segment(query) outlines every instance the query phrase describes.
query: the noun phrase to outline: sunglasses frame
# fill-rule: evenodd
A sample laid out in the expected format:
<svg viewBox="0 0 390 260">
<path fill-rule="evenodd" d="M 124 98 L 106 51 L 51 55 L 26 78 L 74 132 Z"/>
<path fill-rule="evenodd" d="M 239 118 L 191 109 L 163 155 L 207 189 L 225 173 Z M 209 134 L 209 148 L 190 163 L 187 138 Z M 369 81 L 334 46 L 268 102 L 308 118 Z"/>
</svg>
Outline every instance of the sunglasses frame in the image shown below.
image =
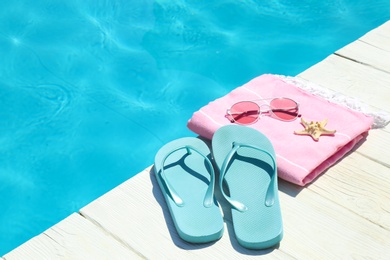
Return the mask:
<svg viewBox="0 0 390 260">
<path fill-rule="evenodd" d="M 269 98 L 250 100 L 245 101 L 241 101 L 234 103 L 231 107 L 226 110 L 226 114 L 225 117 L 229 119 L 232 123 L 234 123 L 242 125 L 250 125 L 255 123 L 264 115 L 268 113 L 272 117 L 284 122 L 291 122 L 302 116 L 299 112 L 299 103 L 294 100 L 290 98 L 282 97 L 277 97 L 275 98 Z M 256 105 L 258 109 L 256 110 L 258 111 L 250 111 L 239 113 L 240 114 L 244 114 L 248 112 L 253 112 L 257 115 L 256 119 L 252 122 L 248 123 L 241 123 L 234 118 L 234 115 L 237 115 L 237 113 L 232 113 L 231 110 L 235 105 L 241 103 L 245 103 L 243 102 L 248 102 Z M 273 109 L 270 104 L 273 100 L 277 100 L 279 99 L 285 99 L 293 102 L 297 105 L 295 106 L 290 108 L 278 109 Z M 276 110 L 292 110 L 290 109 L 295 109 L 297 110 L 296 115 L 295 117 L 289 120 L 284 119 L 280 117 L 273 112 Z M 265 101 L 270 99 L 269 104 L 263 104 L 259 105 L 256 101 Z M 262 107 L 267 107 L 267 109 L 262 111 Z"/>
</svg>

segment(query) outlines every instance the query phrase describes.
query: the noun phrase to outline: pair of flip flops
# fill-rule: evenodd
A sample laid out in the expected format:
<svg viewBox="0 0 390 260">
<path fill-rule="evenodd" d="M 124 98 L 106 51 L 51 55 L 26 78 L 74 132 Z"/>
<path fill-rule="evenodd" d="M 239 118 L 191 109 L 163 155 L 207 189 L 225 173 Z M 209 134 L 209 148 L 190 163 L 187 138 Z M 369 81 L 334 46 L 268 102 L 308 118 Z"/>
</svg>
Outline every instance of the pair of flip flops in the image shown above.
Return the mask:
<svg viewBox="0 0 390 260">
<path fill-rule="evenodd" d="M 250 249 L 263 249 L 271 247 L 279 243 L 283 235 L 282 219 L 278 195 L 277 176 L 277 170 L 273 146 L 267 137 L 258 131 L 248 127 L 237 125 L 223 126 L 215 132 L 212 142 L 213 159 L 219 170 L 219 187 L 223 196 L 231 206 L 234 232 L 240 245 Z M 162 147 L 156 155 L 154 168 L 158 182 L 167 204 L 178 234 L 183 240 L 193 243 L 205 243 L 220 239 L 223 235 L 224 227 L 223 219 L 220 207 L 214 195 L 215 177 L 210 149 L 201 139 L 189 137 L 175 140 Z M 224 183 L 227 187 L 229 195 L 225 193 Z"/>
</svg>

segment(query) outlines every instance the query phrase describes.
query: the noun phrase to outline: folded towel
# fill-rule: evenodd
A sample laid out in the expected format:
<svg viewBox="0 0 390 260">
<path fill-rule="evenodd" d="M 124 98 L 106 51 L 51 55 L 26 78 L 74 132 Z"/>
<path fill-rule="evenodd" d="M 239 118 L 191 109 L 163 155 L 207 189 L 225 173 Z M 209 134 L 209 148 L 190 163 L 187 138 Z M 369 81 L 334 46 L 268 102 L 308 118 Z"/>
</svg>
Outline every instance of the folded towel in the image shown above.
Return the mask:
<svg viewBox="0 0 390 260">
<path fill-rule="evenodd" d="M 235 89 L 226 95 L 210 103 L 194 113 L 192 117 L 188 122 L 188 128 L 203 137 L 211 139 L 215 131 L 222 126 L 232 124 L 225 116 L 226 110 L 239 101 L 262 99 L 277 97 L 284 97 L 292 99 L 299 103 L 300 114 L 307 121 L 322 121 L 328 118 L 327 129 L 336 130 L 336 134 L 329 136 L 321 136 L 319 141 L 315 141 L 309 136 L 294 134 L 294 131 L 299 131 L 304 129 L 299 118 L 290 122 L 284 122 L 268 116 L 263 116 L 255 123 L 248 126 L 258 130 L 267 136 L 274 146 L 276 153 L 279 177 L 287 181 L 303 186 L 312 181 L 351 150 L 360 140 L 366 136 L 373 123 L 373 118 L 367 115 L 330 101 L 305 90 L 279 76 L 266 74 L 256 78 L 242 86 Z"/>
</svg>

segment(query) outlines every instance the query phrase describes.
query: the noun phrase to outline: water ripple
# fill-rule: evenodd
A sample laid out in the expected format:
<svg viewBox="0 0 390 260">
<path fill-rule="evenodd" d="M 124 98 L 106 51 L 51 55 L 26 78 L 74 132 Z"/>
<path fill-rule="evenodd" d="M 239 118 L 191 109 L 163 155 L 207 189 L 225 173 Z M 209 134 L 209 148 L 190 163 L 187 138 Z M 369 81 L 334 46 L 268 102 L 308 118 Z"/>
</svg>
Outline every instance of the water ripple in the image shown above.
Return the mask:
<svg viewBox="0 0 390 260">
<path fill-rule="evenodd" d="M 42 85 L 30 86 L 24 86 L 19 89 L 25 93 L 22 97 L 15 97 L 20 100 L 15 100 L 16 103 L 22 102 L 26 104 L 19 108 L 23 110 L 29 109 L 26 111 L 21 111 L 17 114 L 21 115 L 25 115 L 23 125 L 31 127 L 35 125 L 46 124 L 51 121 L 60 116 L 63 111 L 71 105 L 73 93 L 71 89 L 64 86 L 53 84 L 40 84 Z M 21 126 L 21 122 L 19 120 L 19 126 Z"/>
</svg>

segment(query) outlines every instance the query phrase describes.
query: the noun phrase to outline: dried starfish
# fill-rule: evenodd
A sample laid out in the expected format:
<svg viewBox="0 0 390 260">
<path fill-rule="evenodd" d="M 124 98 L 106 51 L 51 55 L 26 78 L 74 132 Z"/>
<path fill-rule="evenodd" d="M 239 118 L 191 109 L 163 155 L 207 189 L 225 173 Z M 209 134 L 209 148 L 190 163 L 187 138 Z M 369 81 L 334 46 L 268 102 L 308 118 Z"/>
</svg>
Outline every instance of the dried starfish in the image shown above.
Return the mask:
<svg viewBox="0 0 390 260">
<path fill-rule="evenodd" d="M 315 122 L 311 121 L 310 123 L 301 118 L 301 122 L 305 129 L 301 131 L 296 131 L 293 133 L 300 135 L 309 135 L 316 141 L 318 141 L 320 136 L 323 135 L 332 135 L 337 131 L 335 130 L 331 130 L 325 129 L 325 125 L 326 125 L 328 120 L 326 119 L 320 122 Z"/>
</svg>

